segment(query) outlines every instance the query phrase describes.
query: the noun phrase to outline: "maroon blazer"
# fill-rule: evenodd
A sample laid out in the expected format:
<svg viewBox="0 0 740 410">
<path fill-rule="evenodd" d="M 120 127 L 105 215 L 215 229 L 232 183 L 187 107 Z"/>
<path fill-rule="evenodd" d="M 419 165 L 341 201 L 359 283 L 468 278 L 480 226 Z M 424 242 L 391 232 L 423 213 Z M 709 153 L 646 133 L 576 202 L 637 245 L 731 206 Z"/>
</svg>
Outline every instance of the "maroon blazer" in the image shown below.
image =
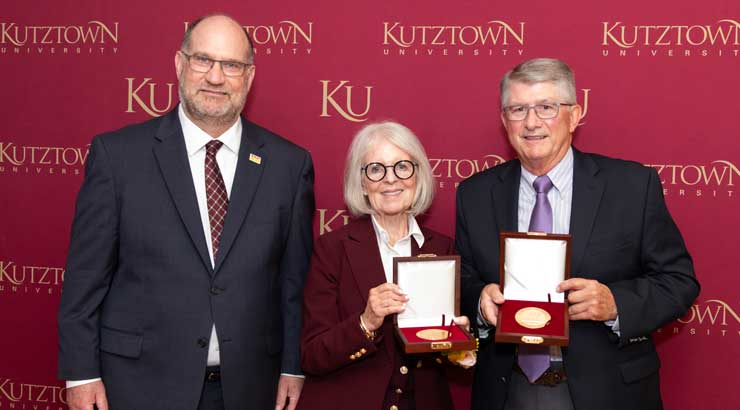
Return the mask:
<svg viewBox="0 0 740 410">
<path fill-rule="evenodd" d="M 411 370 L 416 408 L 427 410 L 452 410 L 452 403 L 443 368 L 436 356 L 405 356 L 396 338 L 391 315 L 386 318 L 375 341 L 370 343 L 359 327 L 359 316 L 364 311 L 370 289 L 386 282 L 376 238 L 369 216 L 352 221 L 341 229 L 321 236 L 316 242 L 304 291 L 303 326 L 301 340 L 301 364 L 307 378 L 297 407 L 302 410 L 313 409 L 328 410 L 333 409 L 380 410 L 393 378 L 400 377 L 400 366 L 406 366 Z M 442 255 L 455 253 L 453 241 L 445 235 L 422 228 L 425 239 L 422 250 L 412 239 L 412 255 L 431 253 Z M 366 352 L 358 357 L 363 348 Z"/>
</svg>

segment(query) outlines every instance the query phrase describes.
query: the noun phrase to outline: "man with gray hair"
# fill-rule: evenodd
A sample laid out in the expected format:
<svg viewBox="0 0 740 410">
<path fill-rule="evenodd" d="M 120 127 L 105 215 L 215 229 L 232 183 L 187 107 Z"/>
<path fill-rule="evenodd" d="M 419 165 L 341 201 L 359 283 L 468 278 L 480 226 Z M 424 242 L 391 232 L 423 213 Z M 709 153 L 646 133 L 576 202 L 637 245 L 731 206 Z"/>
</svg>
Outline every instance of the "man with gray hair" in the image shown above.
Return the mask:
<svg viewBox="0 0 740 410">
<path fill-rule="evenodd" d="M 183 409 L 215 410 L 254 408 L 295 409 L 303 385 L 299 354 L 303 282 L 312 250 L 312 220 L 314 209 L 312 159 L 307 151 L 240 116 L 256 72 L 250 38 L 240 23 L 225 15 L 210 15 L 192 22 L 174 56 L 181 104 L 167 115 L 95 137 L 91 145 L 85 179 L 78 196 L 66 268 L 65 282 L 59 309 L 59 377 L 67 381 L 67 402 L 71 410 L 109 410 Z"/>
<path fill-rule="evenodd" d="M 694 274 L 692 262 L 679 231 L 666 208 L 657 171 L 641 164 L 578 151 L 571 144 L 583 110 L 576 100 L 574 75 L 568 65 L 559 60 L 542 58 L 524 62 L 506 74 L 501 82 L 501 120 L 518 158 L 482 172 L 461 183 L 457 192 L 456 246 L 462 258 L 462 300 L 464 313 L 475 320 L 482 338 L 473 388 L 472 406 L 473 410 L 506 409 L 591 409 L 610 410 L 662 408 L 658 372 L 660 362 L 650 333 L 684 314 L 699 293 L 699 285 Z M 557 292 L 567 292 L 570 338 L 569 347 L 535 348 L 492 342 L 499 306 L 505 302 L 499 283 L 499 235 L 503 231 L 539 231 L 572 235 L 571 277 L 558 285 Z"/>
</svg>

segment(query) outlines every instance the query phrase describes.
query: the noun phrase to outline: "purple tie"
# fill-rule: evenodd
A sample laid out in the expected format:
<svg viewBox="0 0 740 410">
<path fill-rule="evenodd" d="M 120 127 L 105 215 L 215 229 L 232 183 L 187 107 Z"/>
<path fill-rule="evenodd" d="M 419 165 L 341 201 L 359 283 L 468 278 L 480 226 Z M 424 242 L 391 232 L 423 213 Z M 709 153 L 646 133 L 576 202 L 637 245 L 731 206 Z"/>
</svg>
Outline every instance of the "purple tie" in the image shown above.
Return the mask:
<svg viewBox="0 0 740 410">
<path fill-rule="evenodd" d="M 547 196 L 548 193 L 553 186 L 553 183 L 547 175 L 536 177 L 533 186 L 536 192 L 536 200 L 531 217 L 528 231 L 533 232 L 540 232 L 551 233 L 553 224 L 552 209 Z M 518 356 L 518 364 L 531 383 L 535 381 L 550 367 L 550 361 L 549 348 L 545 346 L 531 345 L 524 344 L 519 345 Z"/>
</svg>

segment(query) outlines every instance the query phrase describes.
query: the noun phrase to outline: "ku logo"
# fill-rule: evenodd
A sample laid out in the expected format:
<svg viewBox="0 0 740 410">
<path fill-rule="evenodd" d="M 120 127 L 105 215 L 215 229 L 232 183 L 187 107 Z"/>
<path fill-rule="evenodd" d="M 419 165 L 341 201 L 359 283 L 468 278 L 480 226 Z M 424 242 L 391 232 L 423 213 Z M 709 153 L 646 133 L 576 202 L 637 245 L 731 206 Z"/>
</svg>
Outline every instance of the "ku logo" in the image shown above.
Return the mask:
<svg viewBox="0 0 740 410">
<path fill-rule="evenodd" d="M 320 117 L 331 117 L 329 110 L 330 106 L 346 120 L 354 122 L 362 122 L 368 119 L 367 115 L 371 107 L 371 98 L 372 86 L 364 86 L 364 105 L 364 111 L 358 112 L 353 108 L 353 102 L 357 101 L 352 97 L 354 86 L 348 84 L 349 80 L 342 80 L 337 84 L 332 86 L 332 80 L 320 80 L 322 87 L 322 111 Z M 344 106 L 334 98 L 338 98 L 341 102 L 343 99 Z M 340 98 L 343 92 L 344 99 Z"/>
<path fill-rule="evenodd" d="M 350 216 L 345 209 L 323 209 L 319 208 L 317 211 L 319 215 L 318 222 L 319 236 L 348 224 Z"/>
<path fill-rule="evenodd" d="M 134 107 L 134 103 L 141 109 L 149 115 L 153 117 L 157 117 L 167 112 L 172 108 L 174 83 L 167 83 L 164 85 L 158 85 L 157 83 L 151 82 L 152 78 L 145 78 L 141 81 L 137 82 L 137 78 L 125 78 L 127 82 L 127 108 L 126 113 L 132 113 L 137 112 Z M 166 94 L 166 105 L 162 104 L 163 94 Z"/>
</svg>

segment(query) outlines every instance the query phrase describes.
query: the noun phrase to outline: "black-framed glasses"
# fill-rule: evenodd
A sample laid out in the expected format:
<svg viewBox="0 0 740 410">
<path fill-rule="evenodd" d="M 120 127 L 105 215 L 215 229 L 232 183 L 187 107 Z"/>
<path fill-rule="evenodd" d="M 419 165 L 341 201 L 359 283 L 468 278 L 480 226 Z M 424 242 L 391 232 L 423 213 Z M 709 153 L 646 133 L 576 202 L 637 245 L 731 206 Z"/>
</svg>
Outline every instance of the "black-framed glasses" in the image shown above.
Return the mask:
<svg viewBox="0 0 740 410">
<path fill-rule="evenodd" d="M 219 63 L 222 71 L 225 76 L 234 77 L 238 77 L 243 75 L 247 67 L 252 66 L 253 64 L 230 60 L 217 60 L 203 55 L 195 54 L 188 54 L 183 51 L 179 52 L 186 57 L 192 70 L 201 73 L 206 73 L 210 71 L 215 63 Z"/>
<path fill-rule="evenodd" d="M 392 168 L 394 174 L 398 179 L 405 180 L 411 178 L 415 172 L 415 168 L 419 165 L 408 160 L 401 160 L 392 165 L 387 165 L 377 162 L 369 163 L 363 167 L 361 169 L 369 180 L 374 182 L 378 182 L 385 178 L 387 172 L 387 168 Z"/>
<path fill-rule="evenodd" d="M 527 116 L 530 109 L 534 109 L 536 116 L 541 119 L 550 119 L 554 118 L 558 115 L 560 106 L 572 106 L 576 104 L 567 103 L 553 102 L 551 103 L 544 103 L 532 105 L 516 105 L 503 107 L 503 111 L 507 120 L 514 121 L 523 121 Z"/>
</svg>

